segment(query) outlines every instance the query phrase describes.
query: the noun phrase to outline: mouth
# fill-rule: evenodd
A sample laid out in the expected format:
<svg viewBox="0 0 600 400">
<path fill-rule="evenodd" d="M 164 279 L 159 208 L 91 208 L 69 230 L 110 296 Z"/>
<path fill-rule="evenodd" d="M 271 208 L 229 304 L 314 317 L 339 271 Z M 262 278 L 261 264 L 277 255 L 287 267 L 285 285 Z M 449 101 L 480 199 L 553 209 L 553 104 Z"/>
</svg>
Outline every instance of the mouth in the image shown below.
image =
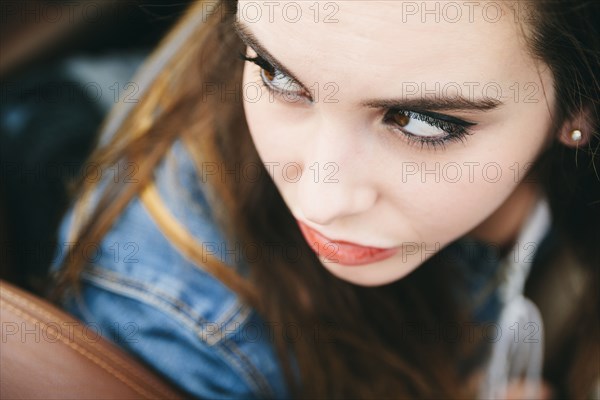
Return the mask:
<svg viewBox="0 0 600 400">
<path fill-rule="evenodd" d="M 391 257 L 398 253 L 400 247 L 392 248 L 382 248 L 365 246 L 345 241 L 340 241 L 332 240 L 302 222 L 297 220 L 299 226 L 302 233 L 310 246 L 317 255 L 333 262 L 348 266 L 356 266 L 374 263 Z"/>
</svg>

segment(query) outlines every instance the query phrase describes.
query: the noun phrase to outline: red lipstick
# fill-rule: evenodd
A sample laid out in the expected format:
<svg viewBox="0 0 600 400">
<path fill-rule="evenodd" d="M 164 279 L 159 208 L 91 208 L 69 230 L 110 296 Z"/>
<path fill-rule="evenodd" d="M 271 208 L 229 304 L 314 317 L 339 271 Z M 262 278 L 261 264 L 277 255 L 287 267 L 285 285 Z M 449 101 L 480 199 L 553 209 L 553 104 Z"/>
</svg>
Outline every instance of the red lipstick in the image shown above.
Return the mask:
<svg viewBox="0 0 600 400">
<path fill-rule="evenodd" d="M 364 246 L 344 241 L 338 241 L 332 240 L 326 237 L 319 232 L 311 228 L 302 222 L 297 220 L 299 226 L 310 247 L 319 255 L 333 262 L 349 266 L 355 266 L 373 263 L 379 261 L 389 258 L 396 254 L 400 248 L 380 248 Z"/>
</svg>

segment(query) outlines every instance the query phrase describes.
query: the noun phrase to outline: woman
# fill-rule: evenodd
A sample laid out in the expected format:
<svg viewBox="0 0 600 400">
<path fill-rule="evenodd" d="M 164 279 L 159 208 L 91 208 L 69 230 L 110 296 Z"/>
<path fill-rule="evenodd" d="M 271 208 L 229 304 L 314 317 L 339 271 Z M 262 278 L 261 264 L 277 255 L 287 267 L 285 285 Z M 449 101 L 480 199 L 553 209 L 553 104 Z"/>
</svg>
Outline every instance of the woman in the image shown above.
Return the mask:
<svg viewBox="0 0 600 400">
<path fill-rule="evenodd" d="M 200 397 L 286 397 L 431 398 L 539 396 L 542 355 L 546 344 L 544 377 L 557 396 L 588 397 L 597 381 L 598 324 L 597 253 L 600 188 L 595 168 L 598 139 L 599 4 L 574 0 L 483 3 L 377 1 L 317 2 L 256 2 L 244 1 L 196 3 L 148 65 L 142 79 L 154 80 L 130 113 L 115 113 L 92 160 L 101 170 L 81 181 L 80 196 L 60 230 L 69 251 L 61 251 L 58 289 L 66 308 L 135 354 L 191 394 Z M 574 289 L 555 277 L 564 271 L 578 283 Z M 541 308 L 524 296 L 525 282 Z M 551 300 L 572 296 L 556 310 Z M 551 266 L 571 254 L 573 261 Z"/>
</svg>

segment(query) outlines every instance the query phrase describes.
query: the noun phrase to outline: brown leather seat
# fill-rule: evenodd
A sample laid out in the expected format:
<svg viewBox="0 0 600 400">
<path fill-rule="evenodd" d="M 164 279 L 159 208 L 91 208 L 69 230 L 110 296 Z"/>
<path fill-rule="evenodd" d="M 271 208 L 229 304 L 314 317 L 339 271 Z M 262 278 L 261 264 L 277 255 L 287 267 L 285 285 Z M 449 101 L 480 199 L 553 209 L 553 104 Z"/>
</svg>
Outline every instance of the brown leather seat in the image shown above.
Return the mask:
<svg viewBox="0 0 600 400">
<path fill-rule="evenodd" d="M 0 281 L 0 316 L 1 332 L 0 355 L 0 399 L 146 399 L 151 398 L 170 399 L 183 398 L 184 396 L 138 362 L 111 343 L 103 339 L 83 324 L 46 301 L 32 295 L 10 284 Z"/>
</svg>

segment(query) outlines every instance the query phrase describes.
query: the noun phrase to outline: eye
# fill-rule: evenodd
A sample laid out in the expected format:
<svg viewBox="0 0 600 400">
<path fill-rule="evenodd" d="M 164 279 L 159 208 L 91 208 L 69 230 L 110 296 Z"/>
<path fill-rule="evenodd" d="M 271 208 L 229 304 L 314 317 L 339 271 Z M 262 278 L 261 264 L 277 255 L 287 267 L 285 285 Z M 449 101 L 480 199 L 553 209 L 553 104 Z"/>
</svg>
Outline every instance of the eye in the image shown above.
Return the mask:
<svg viewBox="0 0 600 400">
<path fill-rule="evenodd" d="M 261 77 L 266 85 L 270 88 L 276 91 L 296 94 L 300 96 L 303 92 L 302 87 L 297 84 L 292 78 L 288 77 L 284 74 L 276 70 L 273 72 L 263 69 L 261 69 Z"/>
<path fill-rule="evenodd" d="M 266 89 L 275 94 L 282 96 L 286 101 L 293 102 L 297 101 L 301 98 L 305 98 L 310 99 L 311 94 L 292 78 L 275 68 L 268 62 L 258 55 L 255 57 L 249 57 L 244 54 L 240 53 L 240 56 L 243 60 L 251 62 L 255 64 L 261 68 L 260 73 L 261 80 Z"/>
<path fill-rule="evenodd" d="M 390 127 L 393 131 L 402 133 L 408 139 L 410 143 L 420 143 L 422 147 L 426 145 L 435 147 L 444 145 L 452 141 L 462 141 L 470 132 L 468 128 L 476 124 L 461 120 L 447 115 L 432 113 L 417 112 L 405 110 L 390 110 L 384 117 L 384 123 Z"/>
</svg>

